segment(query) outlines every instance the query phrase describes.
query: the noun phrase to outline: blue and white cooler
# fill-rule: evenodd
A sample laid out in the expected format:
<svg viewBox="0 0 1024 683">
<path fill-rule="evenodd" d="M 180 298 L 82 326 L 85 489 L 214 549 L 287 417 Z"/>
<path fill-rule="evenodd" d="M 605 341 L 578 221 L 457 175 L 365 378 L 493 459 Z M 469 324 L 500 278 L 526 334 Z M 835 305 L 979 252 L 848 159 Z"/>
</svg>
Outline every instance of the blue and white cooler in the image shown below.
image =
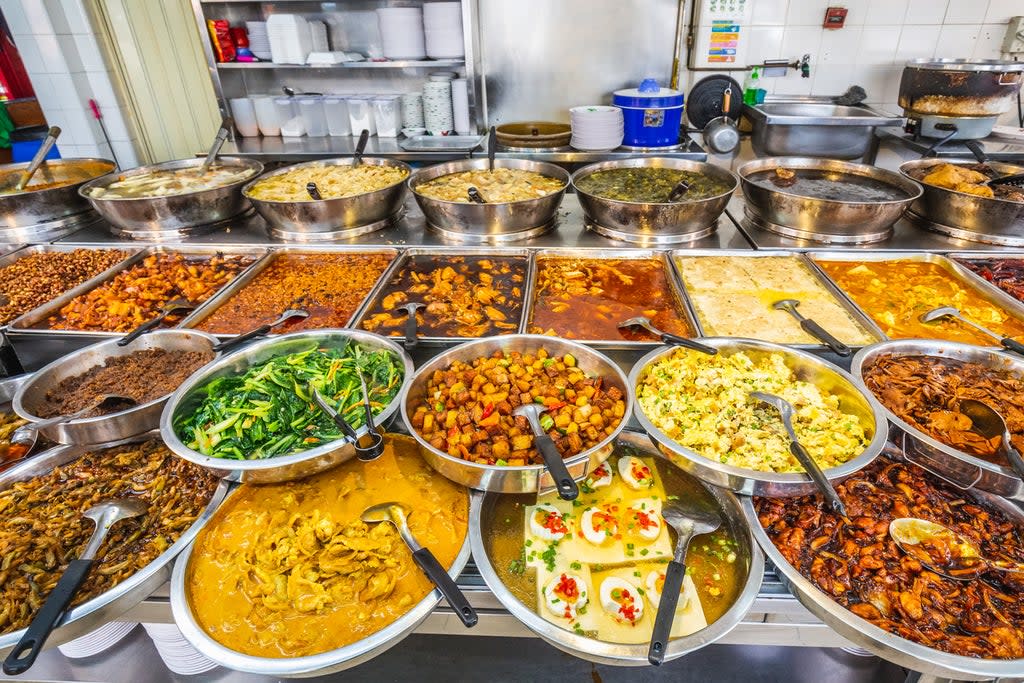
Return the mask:
<svg viewBox="0 0 1024 683">
<path fill-rule="evenodd" d="M 684 104 L 684 95 L 681 91 L 660 87 L 655 79 L 644 79 L 638 88 L 619 90 L 613 93 L 613 104 L 623 110 L 625 133 L 622 146 L 637 148 L 671 147 L 679 144 L 681 123 Z"/>
</svg>

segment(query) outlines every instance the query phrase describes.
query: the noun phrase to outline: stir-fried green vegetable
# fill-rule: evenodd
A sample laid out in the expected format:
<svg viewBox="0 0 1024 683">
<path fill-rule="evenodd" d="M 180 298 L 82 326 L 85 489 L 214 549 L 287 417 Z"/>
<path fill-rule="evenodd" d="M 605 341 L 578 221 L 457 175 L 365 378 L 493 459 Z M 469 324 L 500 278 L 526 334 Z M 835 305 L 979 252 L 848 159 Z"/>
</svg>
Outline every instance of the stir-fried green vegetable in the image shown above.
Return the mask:
<svg viewBox="0 0 1024 683">
<path fill-rule="evenodd" d="M 208 456 L 232 459 L 263 459 L 300 452 L 343 437 L 343 433 L 313 401 L 310 386 L 314 387 L 357 429 L 366 423 L 358 371 L 364 376 L 374 415 L 381 413 L 397 395 L 404 377 L 404 365 L 396 355 L 386 350 L 369 350 L 352 341 L 343 349 L 321 349 L 313 342 L 308 350 L 273 358 L 250 368 L 244 374 L 215 379 L 203 388 L 206 396 L 192 414 L 177 421 L 175 427 L 177 434 L 187 446 Z"/>
</svg>

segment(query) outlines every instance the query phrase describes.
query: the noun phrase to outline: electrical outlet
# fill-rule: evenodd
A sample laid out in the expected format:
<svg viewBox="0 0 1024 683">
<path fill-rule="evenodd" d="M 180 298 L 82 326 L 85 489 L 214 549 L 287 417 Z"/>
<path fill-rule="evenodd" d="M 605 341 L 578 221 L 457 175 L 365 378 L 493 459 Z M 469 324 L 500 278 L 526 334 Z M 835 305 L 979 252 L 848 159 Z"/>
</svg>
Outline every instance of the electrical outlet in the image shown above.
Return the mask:
<svg viewBox="0 0 1024 683">
<path fill-rule="evenodd" d="M 1024 16 L 1011 17 L 1008 23 L 1007 30 L 1001 49 L 1002 53 L 1019 54 L 1024 53 Z"/>
</svg>

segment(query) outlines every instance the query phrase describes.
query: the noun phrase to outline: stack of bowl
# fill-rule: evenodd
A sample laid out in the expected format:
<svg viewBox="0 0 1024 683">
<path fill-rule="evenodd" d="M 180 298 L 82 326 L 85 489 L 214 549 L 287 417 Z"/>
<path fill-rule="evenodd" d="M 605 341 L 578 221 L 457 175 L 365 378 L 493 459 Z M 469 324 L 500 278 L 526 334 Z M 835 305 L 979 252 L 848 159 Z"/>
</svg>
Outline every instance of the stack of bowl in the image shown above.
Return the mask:
<svg viewBox="0 0 1024 683">
<path fill-rule="evenodd" d="M 624 133 L 623 111 L 617 107 L 598 105 L 570 107 L 570 118 L 572 133 L 570 144 L 573 148 L 586 151 L 596 151 L 614 149 L 621 145 Z"/>
</svg>

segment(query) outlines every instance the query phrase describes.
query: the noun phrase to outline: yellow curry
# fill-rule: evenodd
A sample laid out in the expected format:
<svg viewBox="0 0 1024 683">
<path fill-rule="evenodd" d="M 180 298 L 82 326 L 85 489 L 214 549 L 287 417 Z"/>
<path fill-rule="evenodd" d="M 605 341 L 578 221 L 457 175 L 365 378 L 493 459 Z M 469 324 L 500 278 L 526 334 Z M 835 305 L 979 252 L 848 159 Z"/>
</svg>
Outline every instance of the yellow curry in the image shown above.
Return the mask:
<svg viewBox="0 0 1024 683">
<path fill-rule="evenodd" d="M 388 435 L 383 456 L 369 463 L 353 460 L 331 470 L 300 481 L 264 486 L 246 485 L 229 498 L 197 539 L 186 580 L 189 602 L 202 629 L 220 644 L 247 655 L 282 658 L 313 655 L 351 644 L 386 627 L 414 607 L 434 586 L 417 566 L 392 523 L 368 525 L 359 520 L 364 508 L 391 500 L 411 507 L 409 526 L 419 542 L 430 549 L 444 567 L 451 567 L 466 538 L 468 518 L 468 493 L 435 472 L 423 461 L 412 438 Z"/>
<path fill-rule="evenodd" d="M 939 264 L 897 259 L 873 262 L 817 261 L 819 265 L 889 337 L 894 339 L 927 338 L 987 346 L 994 344 L 991 338 L 958 321 L 947 319 L 924 323 L 919 320 L 920 315 L 941 306 L 951 306 L 959 309 L 966 318 L 1005 336 L 1024 340 L 1024 324 L 1005 309 L 988 301 L 974 288 Z"/>
</svg>

